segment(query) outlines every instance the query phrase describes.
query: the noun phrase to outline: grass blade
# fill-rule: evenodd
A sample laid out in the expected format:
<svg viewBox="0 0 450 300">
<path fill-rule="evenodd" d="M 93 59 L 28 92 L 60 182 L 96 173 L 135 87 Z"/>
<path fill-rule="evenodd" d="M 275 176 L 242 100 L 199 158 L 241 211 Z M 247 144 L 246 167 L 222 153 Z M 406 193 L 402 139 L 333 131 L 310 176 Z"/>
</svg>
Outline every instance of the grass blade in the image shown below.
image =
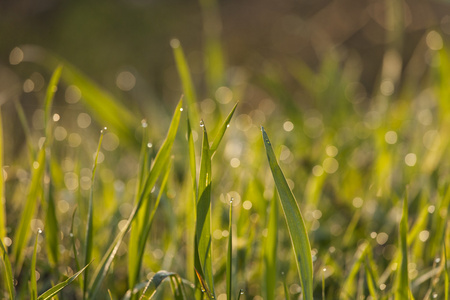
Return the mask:
<svg viewBox="0 0 450 300">
<path fill-rule="evenodd" d="M 219 145 L 224 135 L 226 130 L 229 126 L 229 124 L 234 113 L 238 104 L 237 102 L 225 120 L 218 132 L 211 146 L 210 150 L 211 156 L 213 156 Z"/>
<path fill-rule="evenodd" d="M 140 298 L 138 299 L 143 300 L 148 300 L 152 298 L 156 292 L 156 290 L 163 281 L 167 278 L 172 276 L 176 276 L 176 273 L 164 271 L 158 271 L 148 282 Z"/>
<path fill-rule="evenodd" d="M 8 290 L 8 294 L 10 299 L 15 299 L 14 279 L 10 261 L 8 255 L 7 250 L 3 242 L 3 239 L 0 238 L 0 247 L 1 253 L 0 253 L 3 264 L 5 268 L 5 277 L 6 285 Z"/>
<path fill-rule="evenodd" d="M 208 137 L 205 125 L 202 120 L 201 125 L 203 132 L 203 137 L 201 161 L 198 190 L 197 212 L 196 235 L 198 250 L 198 254 L 199 260 L 205 281 L 214 298 L 214 289 L 212 269 L 211 246 L 212 242 L 211 235 L 211 160 Z"/>
<path fill-rule="evenodd" d="M 130 228 L 132 223 L 136 217 L 145 200 L 147 199 L 160 173 L 167 164 L 168 158 L 169 160 L 171 150 L 178 128 L 181 115 L 182 100 L 181 98 L 175 110 L 167 136 L 163 144 L 157 154 L 151 170 L 147 177 L 145 184 L 140 194 L 139 199 L 129 217 L 127 222 L 116 237 L 114 241 L 110 246 L 108 250 L 103 257 L 98 268 L 97 269 L 93 278 L 90 283 L 89 294 L 88 299 L 95 299 L 96 294 L 97 294 L 101 284 L 106 276 L 122 241 L 124 236 Z"/>
<path fill-rule="evenodd" d="M 410 291 L 408 275 L 408 254 L 407 247 L 408 217 L 408 198 L 406 195 L 403 204 L 403 210 L 402 217 L 400 222 L 399 235 L 400 239 L 399 243 L 400 253 L 400 263 L 398 268 L 396 284 L 395 299 L 398 300 L 408 300 L 409 295 Z"/>
<path fill-rule="evenodd" d="M 183 91 L 187 101 L 188 112 L 190 120 L 194 122 L 199 122 L 199 113 L 197 105 L 197 97 L 191 76 L 188 64 L 186 60 L 184 52 L 178 39 L 173 39 L 170 43 L 173 50 L 175 60 L 179 76 L 183 87 Z"/>
<path fill-rule="evenodd" d="M 278 164 L 269 139 L 263 127 L 261 128 L 265 148 L 270 167 L 280 198 L 280 200 L 288 227 L 290 237 L 296 259 L 297 266 L 300 277 L 304 300 L 309 300 L 313 299 L 313 274 L 311 248 L 304 221 L 297 203 Z"/>
<path fill-rule="evenodd" d="M 361 266 L 368 252 L 371 248 L 369 243 L 365 242 L 360 245 L 355 255 L 356 259 L 345 280 L 342 286 L 340 297 L 342 299 L 354 299 L 355 295 L 355 289 L 357 285 L 355 281 L 358 274 L 361 268 Z"/>
<path fill-rule="evenodd" d="M 232 274 L 233 270 L 232 267 L 233 263 L 232 246 L 232 200 L 230 200 L 229 217 L 229 225 L 228 246 L 228 251 L 227 255 L 226 272 L 227 276 L 226 277 L 226 281 L 227 299 L 231 300 L 232 290 Z"/>
<path fill-rule="evenodd" d="M 3 123 L 2 119 L 1 106 L 0 108 L 0 172 L 0 226 L 0 240 L 4 238 L 6 235 L 6 230 L 5 228 L 6 224 L 5 201 L 5 180 L 3 172 L 3 164 L 4 156 L 3 151 L 4 147 L 3 130 Z"/>
<path fill-rule="evenodd" d="M 56 93 L 58 84 L 61 76 L 62 69 L 62 65 L 59 65 L 54 71 L 52 75 L 48 86 L 46 92 L 45 97 L 44 112 L 44 127 L 46 130 L 46 136 L 49 138 L 52 127 L 48 125 L 51 118 L 51 109 L 55 93 Z"/>
<path fill-rule="evenodd" d="M 444 260 L 443 265 L 444 263 L 444 274 L 445 282 L 444 299 L 447 300 L 449 299 L 449 281 L 450 279 L 447 261 L 447 235 L 448 233 L 447 232 L 449 223 L 447 223 L 446 230 L 443 241 L 443 250 L 444 254 L 443 256 Z"/>
<path fill-rule="evenodd" d="M 265 279 L 265 299 L 270 300 L 275 299 L 275 290 L 277 279 L 277 254 L 278 232 L 278 211 L 277 196 L 275 191 L 271 201 L 270 208 L 270 212 L 268 224 L 268 232 L 266 240 L 265 238 L 264 253 Z"/>
<path fill-rule="evenodd" d="M 30 297 L 32 300 L 36 300 L 37 298 L 37 289 L 36 270 L 37 248 L 39 235 L 42 231 L 43 230 L 39 229 L 36 235 L 31 265 L 30 270 Z"/>
<path fill-rule="evenodd" d="M 93 245 L 93 197 L 94 189 L 95 177 L 97 166 L 98 159 L 99 155 L 104 134 L 106 130 L 106 126 L 101 132 L 96 153 L 95 156 L 92 171 L 91 181 L 92 183 L 89 200 L 88 209 L 87 223 L 86 227 L 85 244 L 85 248 L 84 265 L 88 265 L 89 261 L 91 261 L 92 257 Z M 84 274 L 84 282 L 83 299 L 85 299 L 87 291 L 86 291 L 88 279 L 88 275 L 89 267 Z"/>
<path fill-rule="evenodd" d="M 38 300 L 49 300 L 62 290 L 64 288 L 75 280 L 80 274 L 84 272 L 89 265 L 90 263 L 89 264 L 79 271 L 64 281 L 60 283 L 56 284 L 56 285 L 49 289 L 38 297 Z"/>
<path fill-rule="evenodd" d="M 59 228 L 57 219 L 56 215 L 56 211 L 54 195 L 54 186 L 52 180 L 52 173 L 50 168 L 48 173 L 50 182 L 49 182 L 46 196 L 47 200 L 46 202 L 47 204 L 45 217 L 45 221 L 46 239 L 45 237 L 47 252 L 49 257 L 49 261 L 52 266 L 57 266 L 58 264 L 59 251 L 58 246 L 58 236 Z"/>
</svg>

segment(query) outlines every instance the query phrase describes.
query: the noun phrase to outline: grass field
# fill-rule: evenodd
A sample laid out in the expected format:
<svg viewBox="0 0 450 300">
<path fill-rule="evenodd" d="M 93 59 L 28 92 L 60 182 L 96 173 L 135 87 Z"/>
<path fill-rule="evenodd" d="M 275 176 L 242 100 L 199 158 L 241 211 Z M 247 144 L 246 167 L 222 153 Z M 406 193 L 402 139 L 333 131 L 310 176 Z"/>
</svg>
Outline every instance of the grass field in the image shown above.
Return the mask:
<svg viewBox="0 0 450 300">
<path fill-rule="evenodd" d="M 431 30 L 426 35 L 428 67 L 420 73 L 408 65 L 404 67 L 394 45 L 386 51 L 376 91 L 369 95 L 360 83 L 358 62 L 333 50 L 315 71 L 299 60 L 290 59 L 283 67 L 268 63 L 261 74 L 254 74 L 249 81 L 239 72 L 226 73 L 222 50 L 216 36 L 207 36 L 205 56 L 210 62 L 206 70 L 203 89 L 194 83 L 180 40 L 170 41 L 184 94 L 178 102 L 171 98 L 166 106 L 150 103 L 132 104 L 103 89 L 69 62 L 36 46 L 21 46 L 12 50 L 10 60 L 13 65 L 26 64 L 46 69 L 45 88 L 38 92 L 41 101 L 31 121 L 26 118 L 21 103 L 16 100 L 14 113 L 20 117 L 20 127 L 13 129 L 26 135 L 23 147 L 6 163 L 3 158 L 7 143 L 2 136 L 10 125 L 0 129 L 1 194 L 5 201 L 0 207 L 0 298 L 5 299 L 361 299 L 449 299 L 448 242 L 448 217 L 450 204 L 449 173 L 450 109 L 448 79 L 450 75 L 450 55 L 439 33 Z M 291 95 L 284 79 L 287 74 L 303 92 L 299 95 Z M 126 89 L 134 80 L 124 73 L 119 85 Z M 257 102 L 245 101 L 249 90 L 260 96 Z"/>
</svg>

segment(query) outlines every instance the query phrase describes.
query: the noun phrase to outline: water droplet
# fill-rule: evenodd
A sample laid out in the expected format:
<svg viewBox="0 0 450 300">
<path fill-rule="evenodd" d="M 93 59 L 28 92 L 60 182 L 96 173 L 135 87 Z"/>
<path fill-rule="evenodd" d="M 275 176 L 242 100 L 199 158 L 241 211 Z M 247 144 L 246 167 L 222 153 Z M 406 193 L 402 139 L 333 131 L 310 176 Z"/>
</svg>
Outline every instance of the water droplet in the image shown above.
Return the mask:
<svg viewBox="0 0 450 300">
<path fill-rule="evenodd" d="M 230 124 L 227 124 L 227 128 L 231 127 L 230 126 Z"/>
<path fill-rule="evenodd" d="M 322 272 L 326 272 L 327 270 L 327 268 L 325 266 L 322 270 L 324 271 Z"/>
<path fill-rule="evenodd" d="M 102 135 L 107 129 L 107 127 L 105 127 L 100 131 L 101 133 Z"/>
<path fill-rule="evenodd" d="M 432 295 L 432 296 L 435 300 L 438 296 L 438 295 L 435 291 Z"/>
<path fill-rule="evenodd" d="M 244 294 L 244 290 L 242 289 L 240 289 L 240 294 L 243 295 Z"/>
<path fill-rule="evenodd" d="M 74 234 L 72 233 L 69 234 L 70 237 L 74 237 Z"/>
<path fill-rule="evenodd" d="M 146 128 L 148 125 L 146 118 L 145 120 L 144 118 L 141 122 L 141 126 L 144 128 Z"/>
<path fill-rule="evenodd" d="M 440 258 L 436 258 L 435 261 L 436 264 L 439 264 L 441 260 Z"/>
<path fill-rule="evenodd" d="M 152 146 L 152 143 L 149 142 L 147 145 L 148 148 L 152 148 L 153 144 Z"/>
<path fill-rule="evenodd" d="M 183 111 L 183 108 L 180 108 L 180 111 Z"/>
<path fill-rule="evenodd" d="M 232 204 L 234 199 L 235 198 L 231 197 L 230 202 L 230 204 Z"/>
<path fill-rule="evenodd" d="M 42 233 L 42 229 L 40 227 L 38 230 L 39 235 L 40 234 Z"/>
<path fill-rule="evenodd" d="M 202 119 L 200 122 L 200 127 L 204 127 L 204 123 Z"/>
</svg>

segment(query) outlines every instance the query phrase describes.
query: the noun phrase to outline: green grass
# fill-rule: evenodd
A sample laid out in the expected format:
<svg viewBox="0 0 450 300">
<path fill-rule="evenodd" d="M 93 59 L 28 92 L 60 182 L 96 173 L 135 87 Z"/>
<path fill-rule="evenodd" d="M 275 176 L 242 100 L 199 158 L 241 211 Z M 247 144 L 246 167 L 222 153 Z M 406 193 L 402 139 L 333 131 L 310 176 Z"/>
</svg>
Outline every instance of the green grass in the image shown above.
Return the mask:
<svg viewBox="0 0 450 300">
<path fill-rule="evenodd" d="M 0 299 L 293 299 L 448 299 L 448 221 L 450 202 L 449 174 L 450 110 L 446 80 L 450 71 L 449 49 L 445 48 L 430 53 L 432 61 L 422 79 L 404 74 L 391 80 L 397 89 L 388 95 L 380 90 L 369 96 L 358 83 L 361 79 L 351 55 L 345 58 L 336 52 L 325 53 L 317 70 L 293 58 L 288 59 L 284 69 L 270 60 L 244 84 L 228 73 L 220 44 L 220 31 L 205 31 L 205 85 L 199 84 L 191 75 L 188 60 L 178 39 L 171 42 L 185 100 L 170 99 L 166 107 L 153 107 L 160 120 L 146 115 L 134 105 L 105 90 L 71 64 L 53 54 L 35 47 L 23 47 L 25 63 L 35 68 L 37 63 L 48 70 L 47 92 L 40 94 L 44 127 L 38 129 L 28 120 L 20 102 L 13 103 L 26 139 L 21 151 L 14 154 L 1 176 L 0 193 L 5 200 L 0 209 Z M 82 96 L 80 102 L 63 110 L 60 105 L 66 88 L 76 85 Z M 206 23 L 217 21 L 217 4 L 213 1 L 201 1 Z M 71 124 L 75 111 L 89 113 L 94 122 L 87 129 Z M 3 125 L 0 129 L 0 163 L 5 166 L 5 129 Z M 302 90 L 304 98 L 301 102 L 291 92 L 291 84 Z M 81 143 L 74 145 L 70 134 L 81 135 Z M 238 95 L 264 95 L 254 101 Z M 385 70 L 380 70 L 380 80 L 389 80 Z M 57 136 L 62 127 L 68 133 L 66 137 Z M 99 136 L 99 130 L 105 126 L 109 129 Z M 59 121 L 53 113 L 64 115 Z"/>
</svg>

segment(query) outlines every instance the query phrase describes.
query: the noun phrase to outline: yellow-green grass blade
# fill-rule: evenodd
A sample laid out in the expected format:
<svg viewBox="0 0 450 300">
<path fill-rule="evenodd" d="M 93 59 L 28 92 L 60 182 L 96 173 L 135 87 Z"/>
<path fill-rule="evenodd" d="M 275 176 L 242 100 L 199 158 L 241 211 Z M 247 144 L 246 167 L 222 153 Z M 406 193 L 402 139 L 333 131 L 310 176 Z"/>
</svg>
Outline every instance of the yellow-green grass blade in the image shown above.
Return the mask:
<svg viewBox="0 0 450 300">
<path fill-rule="evenodd" d="M 12 269 L 7 250 L 3 242 L 3 239 L 0 239 L 0 250 L 1 250 L 0 254 L 3 265 L 5 270 L 4 274 L 5 278 L 4 278 L 7 288 L 8 291 L 9 299 L 15 299 L 14 279 Z"/>
<path fill-rule="evenodd" d="M 168 133 L 164 142 L 157 154 L 151 170 L 146 179 L 145 184 L 140 194 L 138 202 L 135 205 L 125 225 L 120 231 L 102 259 L 89 286 L 89 290 L 88 299 L 95 299 L 100 287 L 110 268 L 125 234 L 127 233 L 145 201 L 148 199 L 150 193 L 153 188 L 160 173 L 167 164 L 171 150 L 178 128 L 181 115 L 182 100 L 181 98 L 175 110 Z"/>
<path fill-rule="evenodd" d="M 130 290 L 137 283 L 142 262 L 142 256 L 139 254 L 144 246 L 146 239 L 143 239 L 143 232 L 149 223 L 149 216 L 150 212 L 149 208 L 150 202 L 150 192 L 162 172 L 168 169 L 168 163 L 170 159 L 171 151 L 176 135 L 181 117 L 182 107 L 182 101 L 181 98 L 175 110 L 173 118 L 166 138 L 155 158 L 154 163 L 146 178 L 146 179 L 142 185 L 136 205 L 142 205 L 143 209 L 137 213 L 136 219 L 132 222 L 133 228 L 130 235 L 130 241 L 133 245 L 129 247 L 129 268 L 128 266 L 129 276 L 128 282 Z M 144 159 L 142 163 L 147 164 Z"/>
<path fill-rule="evenodd" d="M 177 274 L 173 272 L 162 271 L 158 271 L 148 282 L 139 300 L 147 300 L 152 299 L 155 294 L 157 289 L 164 280 L 169 277 L 173 276 L 177 276 Z"/>
<path fill-rule="evenodd" d="M 70 231 L 69 235 L 71 239 L 72 246 L 72 250 L 74 255 L 75 265 L 76 263 L 77 270 L 80 270 L 80 264 L 78 256 L 78 252 L 76 246 L 76 242 L 73 229 L 74 223 L 75 215 L 77 208 L 75 208 L 72 215 L 71 222 Z M 85 278 L 80 278 L 79 283 L 80 281 L 80 289 L 83 290 L 84 290 L 84 283 L 83 279 Z"/>
<path fill-rule="evenodd" d="M 359 246 L 357 251 L 355 255 L 356 259 L 345 280 L 343 283 L 342 288 L 340 294 L 340 299 L 354 299 L 355 295 L 355 289 L 357 285 L 356 282 L 356 278 L 359 272 L 367 253 L 371 248 L 369 243 L 365 242 Z"/>
<path fill-rule="evenodd" d="M 54 267 L 58 265 L 59 252 L 58 239 L 59 230 L 59 226 L 56 215 L 56 208 L 54 196 L 54 185 L 52 180 L 53 176 L 52 175 L 51 168 L 49 168 L 48 176 L 50 181 L 48 185 L 46 199 L 47 199 L 46 204 L 45 223 L 46 239 L 45 237 L 46 247 L 50 264 Z"/>
<path fill-rule="evenodd" d="M 5 201 L 5 180 L 4 175 L 2 170 L 0 173 L 0 240 L 2 240 L 6 235 L 6 228 L 5 230 L 6 222 Z M 0 170 L 4 169 L 3 168 L 3 152 L 4 148 L 3 129 L 3 125 L 1 107 L 0 108 Z"/>
<path fill-rule="evenodd" d="M 448 236 L 447 238 L 448 233 L 447 232 L 449 223 L 447 223 L 446 230 L 443 241 L 443 248 L 444 256 L 443 254 L 444 262 L 444 277 L 445 281 L 444 294 L 444 299 L 447 300 L 449 299 L 449 291 L 450 293 L 449 283 L 450 279 L 448 266 L 447 263 L 447 246 Z"/>
<path fill-rule="evenodd" d="M 92 257 L 93 245 L 93 217 L 94 219 L 93 203 L 94 187 L 96 171 L 98 163 L 98 159 L 100 151 L 103 138 L 106 128 L 103 128 L 101 132 L 96 153 L 94 159 L 92 170 L 91 180 L 92 184 L 90 192 L 89 202 L 88 207 L 88 214 L 87 219 L 85 239 L 84 256 L 84 265 L 88 265 L 89 261 L 91 261 Z M 84 274 L 84 283 L 83 298 L 85 298 L 87 291 L 86 291 L 88 279 L 89 272 L 89 268 L 87 268 Z"/>
<path fill-rule="evenodd" d="M 136 140 L 134 137 L 134 129 L 136 117 L 130 110 L 117 99 L 99 86 L 78 69 L 63 59 L 37 46 L 26 45 L 21 48 L 24 54 L 24 61 L 31 61 L 40 64 L 44 67 L 49 69 L 54 68 L 60 64 L 64 65 L 61 75 L 63 80 L 68 84 L 76 86 L 81 92 L 81 100 L 91 112 L 99 123 L 104 124 L 112 131 L 116 133 L 121 141 L 125 141 L 133 146 L 136 146 Z"/>
<path fill-rule="evenodd" d="M 37 288 L 36 271 L 36 267 L 37 249 L 39 234 L 41 233 L 41 229 L 39 229 L 36 235 L 34 246 L 30 270 L 30 299 L 35 300 L 37 299 Z"/>
<path fill-rule="evenodd" d="M 264 246 L 264 252 L 265 284 L 265 299 L 270 300 L 275 300 L 275 291 L 277 279 L 277 255 L 278 233 L 278 201 L 276 192 L 274 191 L 270 206 L 270 211 L 268 225 L 268 231 Z"/>
<path fill-rule="evenodd" d="M 229 124 L 234 113 L 238 104 L 239 103 L 236 103 L 227 117 L 220 128 L 210 148 L 211 157 L 212 156 L 213 156 L 217 149 L 226 131 L 229 126 Z"/>
<path fill-rule="evenodd" d="M 27 143 L 29 159 L 30 159 L 30 164 L 32 164 L 35 158 L 36 154 L 35 148 L 34 148 L 32 140 L 30 128 L 24 111 L 22 106 L 19 101 L 20 100 L 14 100 L 14 102 L 15 108 L 17 113 L 23 130 L 24 130 L 25 138 Z"/>
<path fill-rule="evenodd" d="M 270 168 L 277 188 L 287 225 L 291 241 L 300 278 L 304 299 L 309 300 L 313 299 L 313 273 L 311 248 L 305 224 L 296 200 L 293 195 L 283 174 L 281 169 L 278 164 L 268 136 L 263 128 L 261 128 L 265 148 Z"/>
<path fill-rule="evenodd" d="M 187 135 L 188 139 L 189 159 L 189 165 L 191 174 L 191 178 L 193 187 L 194 195 L 195 199 L 197 199 L 197 189 L 196 168 L 196 159 L 194 142 L 192 132 L 191 122 L 188 113 L 187 120 Z"/>
<path fill-rule="evenodd" d="M 61 76 L 62 69 L 62 65 L 59 65 L 54 71 L 51 77 L 49 84 L 48 84 L 45 96 L 44 113 L 44 127 L 46 131 L 46 135 L 47 139 L 50 135 L 52 126 L 49 126 L 49 122 L 51 119 L 51 109 L 55 93 L 56 93 L 58 84 Z"/>
<path fill-rule="evenodd" d="M 34 165 L 32 173 L 31 181 L 28 187 L 27 195 L 25 205 L 23 209 L 17 229 L 14 236 L 13 251 L 14 255 L 16 272 L 20 272 L 21 267 L 23 263 L 23 252 L 27 244 L 30 231 L 30 224 L 35 212 L 37 200 L 42 196 L 42 182 L 45 166 L 45 149 L 46 147 L 45 142 L 38 154 L 37 161 L 32 165 Z"/>
<path fill-rule="evenodd" d="M 211 248 L 212 244 L 211 233 L 211 159 L 207 131 L 205 126 L 202 120 L 201 124 L 203 131 L 203 136 L 201 162 L 198 189 L 197 213 L 196 236 L 198 251 L 198 256 L 204 278 L 208 288 L 211 292 L 213 297 L 215 296 L 214 292 L 214 288 L 212 268 Z"/>
<path fill-rule="evenodd" d="M 174 38 L 170 43 L 173 50 L 176 65 L 183 89 L 184 95 L 186 99 L 187 103 L 189 117 L 191 121 L 195 122 L 199 122 L 199 113 L 197 105 L 197 97 L 191 76 L 188 64 L 186 60 L 185 55 L 179 40 Z"/>
<path fill-rule="evenodd" d="M 408 300 L 409 295 L 410 291 L 408 275 L 408 253 L 407 249 L 408 245 L 407 243 L 408 221 L 408 198 L 406 195 L 403 204 L 403 210 L 402 217 L 400 222 L 399 235 L 399 240 L 400 256 L 399 265 L 397 269 L 397 274 L 395 296 L 395 300 Z"/>
<path fill-rule="evenodd" d="M 49 300 L 53 298 L 56 295 L 64 288 L 74 281 L 78 276 L 84 272 L 89 265 L 86 265 L 85 267 L 64 281 L 57 284 L 43 293 L 38 297 L 38 300 Z"/>
<path fill-rule="evenodd" d="M 233 267 L 232 269 L 233 263 L 232 242 L 232 235 L 233 237 L 232 230 L 232 200 L 230 200 L 229 215 L 229 225 L 228 246 L 227 252 L 226 273 L 226 289 L 227 299 L 231 300 L 232 294 L 232 285 Z"/>
</svg>

